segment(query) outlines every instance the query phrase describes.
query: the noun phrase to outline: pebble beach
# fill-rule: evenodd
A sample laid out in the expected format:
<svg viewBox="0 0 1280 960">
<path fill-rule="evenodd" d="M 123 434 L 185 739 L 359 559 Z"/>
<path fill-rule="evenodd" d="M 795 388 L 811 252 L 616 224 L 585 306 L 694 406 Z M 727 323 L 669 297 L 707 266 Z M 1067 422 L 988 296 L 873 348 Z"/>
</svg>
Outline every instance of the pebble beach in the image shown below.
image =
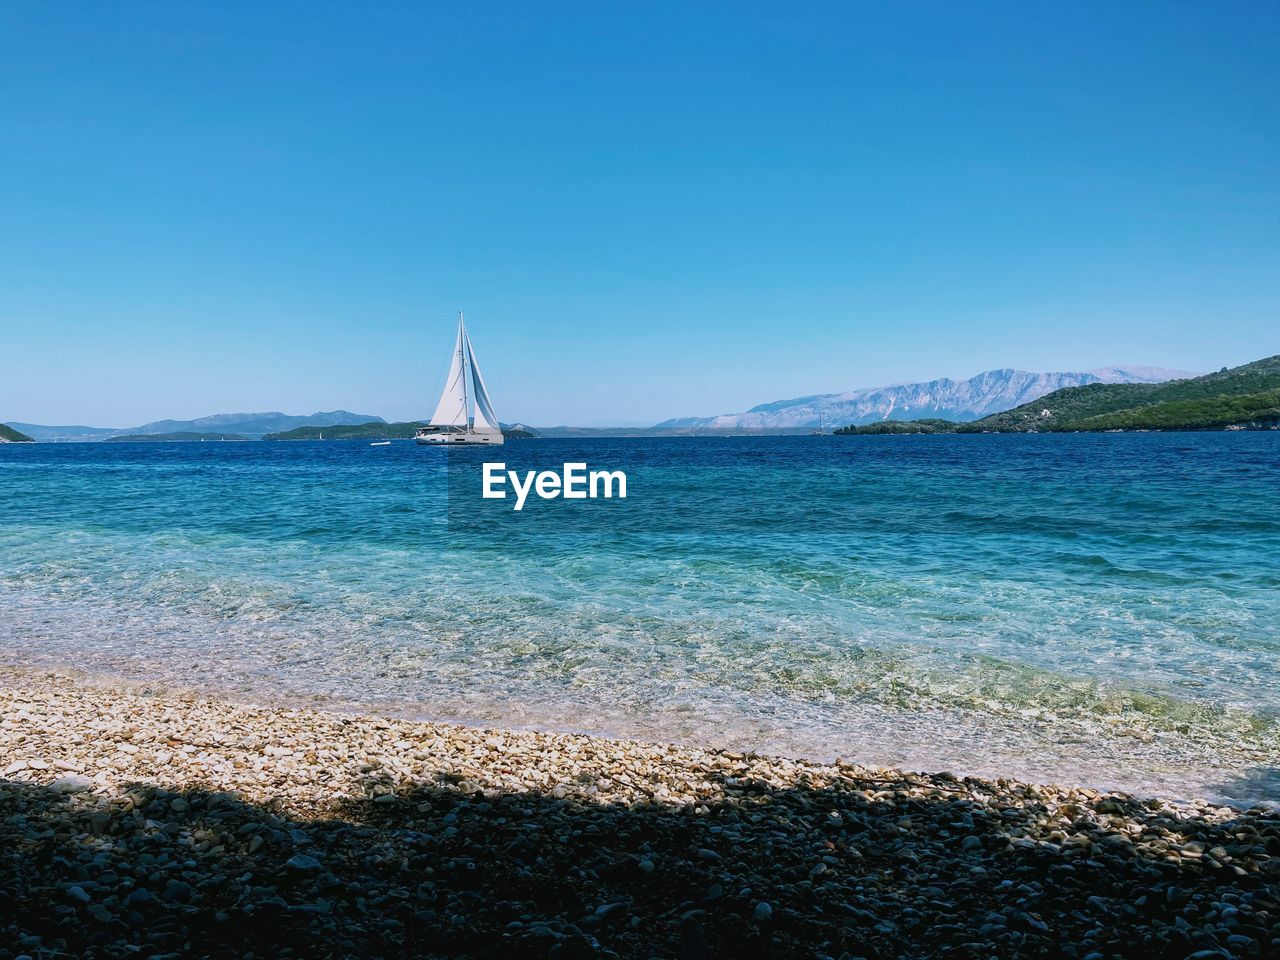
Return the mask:
<svg viewBox="0 0 1280 960">
<path fill-rule="evenodd" d="M 234 703 L 193 693 L 122 685 L 64 672 L 0 669 L 0 957 L 336 957 L 1071 957 L 1266 957 L 1280 952 L 1280 813 L 998 781 L 570 735 L 515 732 Z"/>
</svg>

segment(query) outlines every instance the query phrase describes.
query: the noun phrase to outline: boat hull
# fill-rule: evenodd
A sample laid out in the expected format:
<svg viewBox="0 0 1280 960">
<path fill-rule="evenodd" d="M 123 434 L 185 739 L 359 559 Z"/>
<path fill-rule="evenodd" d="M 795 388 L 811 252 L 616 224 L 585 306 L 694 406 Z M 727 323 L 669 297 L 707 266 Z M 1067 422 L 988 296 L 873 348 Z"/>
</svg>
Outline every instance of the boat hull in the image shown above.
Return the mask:
<svg viewBox="0 0 1280 960">
<path fill-rule="evenodd" d="M 415 437 L 417 443 L 423 445 L 441 445 L 450 444 L 473 445 L 501 445 L 504 441 L 502 434 L 460 433 L 434 433 L 432 434 L 420 434 Z"/>
</svg>

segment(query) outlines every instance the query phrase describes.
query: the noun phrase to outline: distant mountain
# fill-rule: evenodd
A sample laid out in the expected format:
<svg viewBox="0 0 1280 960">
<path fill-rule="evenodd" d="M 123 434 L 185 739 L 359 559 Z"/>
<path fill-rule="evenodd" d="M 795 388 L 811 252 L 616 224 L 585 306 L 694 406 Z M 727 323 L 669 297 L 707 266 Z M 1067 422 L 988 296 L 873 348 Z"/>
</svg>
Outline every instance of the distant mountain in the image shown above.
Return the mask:
<svg viewBox="0 0 1280 960">
<path fill-rule="evenodd" d="M 1112 430 L 1219 430 L 1280 429 L 1280 355 L 1232 368 L 1193 378 L 1161 383 L 1098 383 L 1061 389 L 1017 407 L 970 422 L 951 422 L 935 419 L 902 421 L 898 420 L 841 428 L 840 434 L 1105 431 Z"/>
<path fill-rule="evenodd" d="M 565 425 L 552 426 L 524 427 L 541 437 L 557 439 L 579 439 L 633 437 L 661 437 L 697 434 L 697 429 L 654 427 L 577 427 Z"/>
<path fill-rule="evenodd" d="M 389 423 L 380 419 L 374 421 L 351 424 L 321 426 L 317 425 L 301 426 L 265 434 L 261 439 L 268 441 L 311 440 L 357 440 L 362 439 L 375 440 L 412 438 L 418 429 L 425 424 L 421 422 L 405 422 Z"/>
<path fill-rule="evenodd" d="M 312 440 L 323 440 L 327 441 L 405 439 L 412 438 L 425 422 L 402 422 L 390 423 L 379 420 L 373 422 L 350 425 L 336 425 L 331 428 L 310 426 L 267 434 L 262 439 L 268 441 Z M 504 436 L 509 439 L 523 439 L 537 436 L 529 428 L 519 424 L 500 424 Z"/>
<path fill-rule="evenodd" d="M 234 433 L 257 439 L 265 434 L 312 426 L 318 427 L 385 422 L 381 417 L 339 410 L 330 412 L 320 412 L 304 416 L 288 415 L 280 412 L 219 414 L 186 421 L 172 420 L 155 421 L 121 433 L 140 434 L 162 434 L 184 432 L 205 432 Z"/>
<path fill-rule="evenodd" d="M 279 412 L 218 414 L 193 420 L 161 420 L 130 428 L 110 428 L 79 426 L 51 426 L 15 423 L 8 425 L 41 441 L 75 441 L 104 440 L 115 436 L 188 433 L 203 434 L 235 434 L 252 439 L 257 439 L 268 433 L 308 426 L 327 426 L 384 422 L 381 417 L 339 410 L 302 416 L 289 415 Z"/>
<path fill-rule="evenodd" d="M 943 378 L 922 383 L 898 384 L 834 394 L 814 395 L 759 405 L 743 413 L 706 417 L 677 418 L 659 423 L 652 429 L 667 431 L 772 430 L 865 424 L 886 420 L 937 418 L 955 421 L 970 421 L 1024 404 L 1059 389 L 1097 383 L 1155 383 L 1197 376 L 1192 372 L 1137 366 L 1115 366 L 1080 372 L 1035 373 L 1011 369 L 991 370 L 961 381 Z"/>
<path fill-rule="evenodd" d="M 79 425 L 51 426 L 8 421 L 7 426 L 20 431 L 39 441 L 79 441 L 102 440 L 120 433 L 120 429 L 83 426 Z"/>
<path fill-rule="evenodd" d="M 104 442 L 193 442 L 216 441 L 247 441 L 246 437 L 241 435 L 220 433 L 177 432 L 162 434 L 129 434 L 110 437 Z"/>
<path fill-rule="evenodd" d="M 13 443 L 32 442 L 33 438 L 6 425 L 0 424 L 0 443 Z"/>
</svg>

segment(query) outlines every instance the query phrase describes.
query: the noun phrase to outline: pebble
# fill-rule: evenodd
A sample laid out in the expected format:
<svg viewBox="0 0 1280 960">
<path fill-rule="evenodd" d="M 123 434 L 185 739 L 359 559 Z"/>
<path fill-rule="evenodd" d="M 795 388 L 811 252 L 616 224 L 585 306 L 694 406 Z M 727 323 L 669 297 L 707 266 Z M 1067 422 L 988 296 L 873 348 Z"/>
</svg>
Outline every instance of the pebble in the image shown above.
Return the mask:
<svg viewBox="0 0 1280 960">
<path fill-rule="evenodd" d="M 615 902 L 600 906 L 595 912 L 595 917 L 604 921 L 609 921 L 613 919 L 619 919 L 627 912 L 627 904 L 623 902 Z"/>
<path fill-rule="evenodd" d="M 92 790 L 94 785 L 93 781 L 87 777 L 80 775 L 69 775 L 56 780 L 49 786 L 55 793 L 68 794 L 80 793 Z"/>
<path fill-rule="evenodd" d="M 1051 957 L 1066 943 L 1081 960 L 1117 955 L 1261 957 L 1280 939 L 1280 814 L 1261 808 L 1243 811 L 1200 802 L 1149 801 L 1068 786 L 1041 786 L 582 736 L 489 730 L 297 709 L 248 707 L 194 694 L 140 693 L 55 673 L 0 667 L 0 751 L 8 770 L 0 787 L 0 846 L 7 858 L 0 953 L 48 957 L 183 957 L 195 951 L 214 960 L 269 956 L 392 958 L 428 950 L 434 955 L 564 957 Z M 55 784 L 75 778 L 88 785 L 70 793 Z"/>
<path fill-rule="evenodd" d="M 126 905 L 133 907 L 141 906 L 151 902 L 153 898 L 149 890 L 143 887 L 139 887 L 131 891 L 125 899 Z"/>
</svg>

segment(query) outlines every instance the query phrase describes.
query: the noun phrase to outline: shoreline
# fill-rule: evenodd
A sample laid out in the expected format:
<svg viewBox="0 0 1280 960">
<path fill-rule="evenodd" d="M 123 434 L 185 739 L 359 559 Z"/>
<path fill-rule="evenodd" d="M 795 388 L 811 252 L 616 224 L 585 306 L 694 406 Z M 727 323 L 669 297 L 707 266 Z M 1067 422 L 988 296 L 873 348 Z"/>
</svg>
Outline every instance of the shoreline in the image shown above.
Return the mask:
<svg viewBox="0 0 1280 960">
<path fill-rule="evenodd" d="M 1162 729 L 1137 712 L 1089 724 L 1055 713 L 1052 728 L 1037 717 L 1015 717 L 995 704 L 980 714 L 955 706 L 943 712 L 919 705 L 851 704 L 840 714 L 810 713 L 805 730 L 795 728 L 792 701 L 776 704 L 767 721 L 730 714 L 732 699 L 712 702 L 714 719 L 650 711 L 646 716 L 602 712 L 598 700 L 581 700 L 570 710 L 564 702 L 515 699 L 492 701 L 446 693 L 441 699 L 412 702 L 327 691 L 287 684 L 263 685 L 257 681 L 196 683 L 193 676 L 174 676 L 170 670 L 127 661 L 67 667 L 64 656 L 33 655 L 26 658 L 0 657 L 0 671 L 64 673 L 86 686 L 148 694 L 211 698 L 236 705 L 272 709 L 300 706 L 320 712 L 515 732 L 575 735 L 612 740 L 654 742 L 688 748 L 742 752 L 821 763 L 849 759 L 858 764 L 910 772 L 948 771 L 962 777 L 1017 780 L 1034 786 L 1063 784 L 1176 802 L 1201 800 L 1242 810 L 1260 804 L 1280 811 L 1280 770 L 1271 762 L 1275 754 L 1246 739 L 1225 740 L 1221 731 L 1188 730 L 1173 753 Z M 999 750 L 984 746 L 980 754 L 966 752 L 974 746 L 1001 744 Z"/>
<path fill-rule="evenodd" d="M 52 948 L 104 957 L 143 955 L 275 956 L 286 945 L 306 956 L 394 956 L 411 949 L 430 956 L 712 956 L 729 954 L 906 956 L 1186 956 L 1201 949 L 1254 957 L 1280 945 L 1280 830 L 1276 811 L 1133 797 L 1078 788 L 933 774 L 569 734 L 508 731 L 314 710 L 247 706 L 207 695 L 141 689 L 62 671 L 0 667 L 0 827 L 17 855 L 4 881 L 17 887 L 16 909 L 0 912 L 14 951 L 36 957 Z"/>
</svg>

